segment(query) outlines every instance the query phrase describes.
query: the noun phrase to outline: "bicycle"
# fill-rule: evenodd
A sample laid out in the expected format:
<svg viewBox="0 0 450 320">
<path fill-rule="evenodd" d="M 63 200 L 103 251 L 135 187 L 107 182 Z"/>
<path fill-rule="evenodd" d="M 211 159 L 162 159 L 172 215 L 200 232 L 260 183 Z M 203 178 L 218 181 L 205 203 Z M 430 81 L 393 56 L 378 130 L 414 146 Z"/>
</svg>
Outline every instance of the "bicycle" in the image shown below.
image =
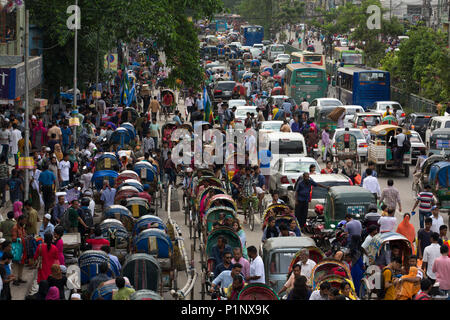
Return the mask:
<svg viewBox="0 0 450 320">
<path fill-rule="evenodd" d="M 244 197 L 242 200 L 242 204 L 245 220 L 247 217 L 247 208 L 248 202 L 250 202 L 250 206 L 248 208 L 248 223 L 251 231 L 255 230 L 254 229 L 255 218 L 254 216 L 255 212 L 258 212 L 258 206 L 259 201 L 256 195 L 253 195 L 247 198 Z"/>
</svg>

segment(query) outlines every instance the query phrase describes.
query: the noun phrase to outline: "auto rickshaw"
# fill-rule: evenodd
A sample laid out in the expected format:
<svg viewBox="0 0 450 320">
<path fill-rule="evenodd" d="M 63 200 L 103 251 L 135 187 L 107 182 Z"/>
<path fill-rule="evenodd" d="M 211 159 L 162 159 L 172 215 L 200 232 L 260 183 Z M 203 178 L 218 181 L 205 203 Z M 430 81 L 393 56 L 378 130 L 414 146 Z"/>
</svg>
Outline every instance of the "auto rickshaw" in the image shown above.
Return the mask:
<svg viewBox="0 0 450 320">
<path fill-rule="evenodd" d="M 335 186 L 330 188 L 325 200 L 324 213 L 325 227 L 328 228 L 335 229 L 339 222 L 345 219 L 346 214 L 351 214 L 355 220 L 363 220 L 365 214 L 369 212 L 369 206 L 372 204 L 376 205 L 377 203 L 374 195 L 368 190 L 359 186 Z"/>
<path fill-rule="evenodd" d="M 443 161 L 435 163 L 431 166 L 429 177 L 429 184 L 432 188 L 432 191 L 438 200 L 441 209 L 450 209 L 450 161 Z"/>
<path fill-rule="evenodd" d="M 264 263 L 266 284 L 278 293 L 281 290 L 287 279 L 290 265 L 299 250 L 306 248 L 310 248 L 317 247 L 313 239 L 306 237 L 278 237 L 267 239 L 262 245 L 261 243 L 260 254 Z"/>
<path fill-rule="evenodd" d="M 315 122 L 319 129 L 323 130 L 327 125 L 330 130 L 330 134 L 334 132 L 337 126 L 337 122 L 331 120 L 328 116 L 335 108 L 336 110 L 336 106 L 316 106 L 314 111 L 314 115 L 313 117 Z"/>
<path fill-rule="evenodd" d="M 257 59 L 253 59 L 252 61 L 251 59 L 250 70 L 250 71 L 254 73 L 258 73 L 260 69 L 261 62 Z"/>
<path fill-rule="evenodd" d="M 409 167 L 412 163 L 411 150 L 410 150 L 404 154 L 401 168 L 394 165 L 394 157 L 392 143 L 396 130 L 401 127 L 393 125 L 378 125 L 370 129 L 371 138 L 368 150 L 368 161 L 372 161 L 376 166 L 376 171 L 380 177 L 383 169 L 391 171 L 399 171 L 404 173 L 405 177 L 409 177 Z M 407 135 L 411 133 L 408 131 L 403 133 Z"/>
<path fill-rule="evenodd" d="M 447 158 L 441 155 L 434 155 L 430 156 L 426 159 L 425 160 L 420 168 L 416 167 L 416 171 L 418 168 L 418 170 L 414 175 L 414 179 L 412 189 L 417 192 L 419 192 L 423 191 L 425 186 L 429 183 L 429 175 L 432 165 L 435 163 L 448 160 L 447 159 Z"/>
<path fill-rule="evenodd" d="M 370 242 L 365 253 L 369 259 L 369 267 L 360 283 L 359 297 L 366 300 L 371 299 L 372 295 L 377 293 L 381 288 L 377 288 L 377 284 L 373 278 L 373 273 L 383 269 L 387 264 L 386 258 L 393 245 L 399 248 L 401 253 L 403 264 L 403 268 L 407 270 L 409 263 L 409 258 L 412 253 L 411 243 L 406 237 L 398 233 L 392 232 L 385 232 L 383 233 L 379 233 L 374 236 Z"/>
</svg>

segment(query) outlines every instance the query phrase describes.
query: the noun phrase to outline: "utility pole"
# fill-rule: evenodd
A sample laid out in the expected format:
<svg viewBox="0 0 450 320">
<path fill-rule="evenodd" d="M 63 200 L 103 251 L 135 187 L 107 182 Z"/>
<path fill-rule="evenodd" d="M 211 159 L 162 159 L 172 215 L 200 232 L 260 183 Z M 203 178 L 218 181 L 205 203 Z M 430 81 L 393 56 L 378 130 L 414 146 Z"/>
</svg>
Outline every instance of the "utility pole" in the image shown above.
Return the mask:
<svg viewBox="0 0 450 320">
<path fill-rule="evenodd" d="M 77 30 L 77 26 L 79 17 L 78 14 L 78 9 L 76 12 L 76 22 L 75 29 L 74 50 L 74 83 L 73 102 L 73 106 L 74 110 L 77 110 L 77 59 Z M 74 132 L 74 143 L 76 146 L 77 138 L 77 128 L 75 125 Z M 75 6 L 78 7 L 78 0 L 75 0 Z"/>
<path fill-rule="evenodd" d="M 28 74 L 29 68 L 28 64 L 29 58 L 29 48 L 28 50 L 29 42 L 29 12 L 27 9 L 25 12 L 25 30 L 24 53 L 24 58 L 25 80 L 25 142 L 24 147 L 25 157 L 29 157 L 29 138 L 30 134 L 29 125 L 29 115 L 30 111 L 29 102 L 29 81 Z M 25 199 L 29 199 L 29 188 L 30 180 L 29 169 L 25 169 Z"/>
</svg>

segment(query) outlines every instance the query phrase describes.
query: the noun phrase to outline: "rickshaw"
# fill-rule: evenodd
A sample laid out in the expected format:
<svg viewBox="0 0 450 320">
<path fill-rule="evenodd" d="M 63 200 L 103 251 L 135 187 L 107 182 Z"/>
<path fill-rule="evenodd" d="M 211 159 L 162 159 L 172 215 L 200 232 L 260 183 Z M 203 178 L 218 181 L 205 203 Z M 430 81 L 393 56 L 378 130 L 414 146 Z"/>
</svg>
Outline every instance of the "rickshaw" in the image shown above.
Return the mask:
<svg viewBox="0 0 450 320">
<path fill-rule="evenodd" d="M 206 212 L 205 217 L 205 223 L 206 227 L 205 230 L 207 234 L 211 232 L 213 228 L 214 223 L 219 221 L 221 215 L 232 215 L 234 219 L 237 219 L 237 215 L 236 211 L 229 207 L 221 206 L 218 206 L 211 208 Z"/>
<path fill-rule="evenodd" d="M 168 231 L 166 224 L 162 221 L 162 219 L 156 216 L 152 215 L 146 215 L 141 217 L 136 221 L 136 222 L 134 226 L 133 233 L 134 236 L 136 236 L 143 231 L 152 228 L 156 228 L 166 232 Z"/>
<path fill-rule="evenodd" d="M 94 185 L 97 191 L 100 192 L 100 191 L 103 187 L 103 185 L 104 181 L 108 181 L 110 186 L 114 186 L 115 184 L 115 180 L 119 174 L 115 171 L 109 170 L 102 170 L 100 171 L 96 171 L 93 175 L 91 179 L 91 181 Z"/>
<path fill-rule="evenodd" d="M 157 259 L 152 256 L 148 254 L 142 253 L 134 254 L 127 257 L 122 269 L 122 276 L 127 277 L 135 290 L 140 290 L 145 289 L 155 291 L 159 290 L 160 286 L 161 278 L 161 268 L 159 263 Z"/>
<path fill-rule="evenodd" d="M 403 166 L 399 168 L 400 167 L 394 165 L 394 158 L 393 149 L 391 144 L 391 140 L 394 136 L 396 130 L 401 127 L 393 125 L 378 125 L 370 129 L 371 138 L 368 150 L 368 161 L 372 161 L 376 166 L 376 171 L 380 177 L 383 169 L 391 171 L 403 171 L 405 177 L 409 177 L 409 167 L 412 163 L 411 150 L 405 153 L 403 157 Z M 409 135 L 409 130 L 404 134 Z"/>
<path fill-rule="evenodd" d="M 359 295 L 361 299 L 371 299 L 372 294 L 377 293 L 380 288 L 377 288 L 373 278 L 373 272 L 378 272 L 375 270 L 382 270 L 386 265 L 386 256 L 390 249 L 393 245 L 400 248 L 404 268 L 407 269 L 409 264 L 408 260 L 412 253 L 411 243 L 406 237 L 398 233 L 392 232 L 386 232 L 382 233 L 379 233 L 374 236 L 370 242 L 365 253 L 368 257 L 370 266 L 374 265 L 376 268 L 370 267 L 368 268 L 360 284 Z"/>
<path fill-rule="evenodd" d="M 113 205 L 109 207 L 103 212 L 102 219 L 103 221 L 107 219 L 116 219 L 120 221 L 123 225 L 127 231 L 131 233 L 133 229 L 135 221 L 130 211 L 125 207 L 121 205 Z"/>
<path fill-rule="evenodd" d="M 442 209 L 450 209 L 450 182 L 449 184 L 450 176 L 450 161 L 443 161 L 435 163 L 431 166 L 429 177 L 429 184 L 432 188 L 432 191 L 438 200 L 439 206 Z"/>
<path fill-rule="evenodd" d="M 142 216 L 144 216 L 150 213 L 150 205 L 146 199 L 138 197 L 133 197 L 128 199 L 127 198 L 127 202 L 126 206 L 132 214 L 133 218 L 138 218 Z"/>
<path fill-rule="evenodd" d="M 162 127 L 161 131 L 162 135 L 162 140 L 161 147 L 164 142 L 167 142 L 169 146 L 169 149 L 172 149 L 173 147 L 172 135 L 173 133 L 177 128 L 177 124 L 174 122 L 166 122 Z"/>
<path fill-rule="evenodd" d="M 239 236 L 235 233 L 233 229 L 225 226 L 223 226 L 213 230 L 206 239 L 206 244 L 201 244 L 200 253 L 202 269 L 202 293 L 201 291 L 202 300 L 204 300 L 206 292 L 208 292 L 209 288 L 214 277 L 213 275 L 216 265 L 221 262 L 216 262 L 211 256 L 212 249 L 217 243 L 219 237 L 222 236 L 226 239 L 228 244 L 233 248 L 237 247 L 242 249 L 242 245 Z"/>
<path fill-rule="evenodd" d="M 348 159 L 352 160 L 355 165 L 355 169 L 361 174 L 361 163 L 360 158 L 358 154 L 358 144 L 356 136 L 350 131 L 345 131 L 335 138 L 335 147 L 336 153 L 333 157 L 333 164 L 334 168 L 338 169 L 342 167 L 341 165 Z"/>
<path fill-rule="evenodd" d="M 102 300 L 111 301 L 113 296 L 113 292 L 118 290 L 118 288 L 115 283 L 115 279 L 113 279 L 101 283 L 94 291 L 91 296 L 91 300 Z M 132 288 L 131 284 L 127 278 L 125 278 L 125 287 L 130 288 Z"/>
<path fill-rule="evenodd" d="M 130 143 L 132 139 L 129 132 L 126 128 L 120 127 L 119 126 L 111 135 L 109 141 L 110 144 L 117 144 L 122 148 L 126 145 Z"/>
<path fill-rule="evenodd" d="M 252 56 L 251 53 L 247 52 L 246 52 L 242 55 L 242 59 L 244 62 L 244 68 L 247 70 L 249 70 L 251 65 Z"/>
<path fill-rule="evenodd" d="M 246 301 L 276 300 L 280 300 L 277 294 L 273 289 L 268 286 L 264 284 L 258 283 L 254 283 L 246 286 L 241 290 L 238 296 L 237 300 Z"/>
<path fill-rule="evenodd" d="M 156 192 L 159 192 L 159 207 L 162 208 L 163 199 L 162 198 L 162 193 L 160 185 L 158 185 L 158 170 L 156 166 L 146 161 L 140 161 L 135 164 L 133 170 L 140 176 L 142 184 L 148 184 L 150 187 L 148 192 L 152 195 L 153 203 L 156 211 L 158 206 L 156 200 L 158 198 Z"/>
<path fill-rule="evenodd" d="M 298 222 L 294 214 L 290 208 L 285 204 L 272 204 L 264 211 L 262 221 L 262 231 L 267 227 L 269 217 L 274 217 L 276 222 L 276 226 L 280 227 L 278 226 L 283 223 L 289 226 L 291 220 L 295 221 L 297 226 L 296 228 L 299 234 L 300 229 Z"/>
<path fill-rule="evenodd" d="M 198 177 L 199 175 L 203 178 L 210 177 L 214 177 L 214 172 L 210 169 L 202 169 L 198 168 L 200 169 L 196 169 L 193 174 L 193 177 Z"/>
<path fill-rule="evenodd" d="M 274 75 L 274 71 L 272 67 L 264 66 L 263 65 L 261 72 L 268 72 L 272 78 Z"/>
<path fill-rule="evenodd" d="M 161 114 L 164 114 L 165 116 L 165 120 L 167 121 L 170 114 L 173 113 L 174 113 L 174 109 L 176 105 L 176 96 L 172 89 L 162 89 L 161 92 L 161 102 L 162 112 L 160 112 L 160 121 L 161 119 Z M 170 95 L 172 98 L 172 102 L 171 104 L 167 104 L 164 102 L 164 98 L 166 95 Z"/>
<path fill-rule="evenodd" d="M 345 281 L 349 283 L 351 288 L 351 295 L 357 297 L 354 286 L 350 270 L 345 263 L 331 258 L 326 258 L 320 262 L 313 268 L 311 277 L 312 281 L 312 285 L 313 291 L 320 287 L 323 282 L 328 282 L 333 287 L 339 289 L 341 284 Z"/>
<path fill-rule="evenodd" d="M 275 87 L 271 90 L 270 95 L 270 96 L 283 95 L 285 95 L 285 92 L 283 88 L 281 87 Z"/>
<path fill-rule="evenodd" d="M 135 128 L 134 125 L 129 122 L 125 122 L 120 125 L 120 128 L 124 128 L 127 129 L 129 134 L 131 138 L 131 140 L 134 140 L 136 137 L 137 133 Z"/>
<path fill-rule="evenodd" d="M 100 228 L 102 232 L 102 237 L 108 240 L 112 249 L 112 253 L 120 258 L 124 257 L 128 254 L 129 248 L 130 234 L 121 221 L 114 219 L 106 219 L 99 224 Z"/>
<path fill-rule="evenodd" d="M 125 200 L 131 197 L 138 197 L 139 190 L 132 186 L 124 186 L 118 191 L 116 193 L 114 200 L 115 204 L 120 204 L 122 200 Z"/>
<path fill-rule="evenodd" d="M 317 248 L 313 239 L 306 237 L 277 237 L 268 239 L 260 246 L 260 254 L 264 263 L 266 285 L 268 285 L 277 292 L 281 290 L 287 279 L 291 262 L 295 257 L 299 250 L 306 248 Z"/>
<path fill-rule="evenodd" d="M 236 83 L 235 87 L 233 89 L 232 98 L 234 99 L 238 99 L 242 96 L 246 96 L 246 90 L 245 86 L 240 83 Z"/>
<path fill-rule="evenodd" d="M 126 107 L 128 108 L 124 108 L 121 114 L 121 121 L 122 123 L 125 122 L 135 123 L 138 117 L 139 117 L 138 113 L 135 108 L 130 107 Z"/>
<path fill-rule="evenodd" d="M 242 78 L 245 82 L 245 80 L 249 80 L 252 79 L 253 75 L 254 77 L 254 73 L 250 72 L 247 71 L 247 72 L 243 74 Z"/>
<path fill-rule="evenodd" d="M 128 179 L 123 181 L 122 182 L 118 187 L 117 186 L 116 192 L 119 192 L 123 187 L 127 186 L 131 186 L 135 188 L 140 192 L 144 192 L 144 188 L 141 182 L 137 180 L 133 179 Z M 117 180 L 116 183 L 117 185 Z"/>
<path fill-rule="evenodd" d="M 106 152 L 99 156 L 95 162 L 95 171 L 109 170 L 118 171 L 120 170 L 120 164 L 115 154 L 110 152 Z"/>
<path fill-rule="evenodd" d="M 381 120 L 380 124 L 383 125 L 398 125 L 398 121 L 396 117 L 391 115 L 384 116 Z"/>
<path fill-rule="evenodd" d="M 135 291 L 130 297 L 130 300 L 163 300 L 163 298 L 157 293 L 151 290 L 137 290 L 139 291 Z"/>
<path fill-rule="evenodd" d="M 339 222 L 345 219 L 346 214 L 351 214 L 355 220 L 363 220 L 366 213 L 370 212 L 368 207 L 372 204 L 376 205 L 377 203 L 374 195 L 368 190 L 359 186 L 335 186 L 330 188 L 325 199 L 324 212 L 325 227 L 328 228 L 335 229 Z"/>
<path fill-rule="evenodd" d="M 213 186 L 221 188 L 223 187 L 221 180 L 218 179 L 214 177 L 206 177 L 202 176 L 198 181 L 197 186 L 195 192 L 195 194 L 199 194 L 200 190 L 201 187 L 205 188 L 209 186 Z"/>
<path fill-rule="evenodd" d="M 429 146 L 428 155 L 436 155 L 449 156 L 450 154 L 450 128 L 440 128 L 432 131 L 430 138 Z"/>
<path fill-rule="evenodd" d="M 131 179 L 136 180 L 140 182 L 140 178 L 138 174 L 135 172 L 131 170 L 125 170 L 121 172 L 120 172 L 117 178 L 116 179 L 116 186 L 120 186 L 125 180 L 127 180 Z"/>
<path fill-rule="evenodd" d="M 219 206 L 223 206 L 228 207 L 232 209 L 236 212 L 237 212 L 237 207 L 236 203 L 233 198 L 229 195 L 225 194 L 217 194 L 209 199 L 206 205 L 206 211 L 207 211 L 211 208 L 213 208 Z"/>
<path fill-rule="evenodd" d="M 110 264 L 108 254 L 102 251 L 96 250 L 88 250 L 83 252 L 78 259 L 78 266 L 80 267 L 81 275 L 81 285 L 85 285 L 89 283 L 92 278 L 98 275 L 99 265 L 103 263 L 108 263 L 109 268 L 107 274 L 110 278 L 115 278 L 120 275 L 120 271 L 115 268 L 115 264 Z"/>
<path fill-rule="evenodd" d="M 251 59 L 250 70 L 250 71 L 254 73 L 258 73 L 260 69 L 261 62 L 257 59 L 253 59 L 252 61 Z"/>
</svg>

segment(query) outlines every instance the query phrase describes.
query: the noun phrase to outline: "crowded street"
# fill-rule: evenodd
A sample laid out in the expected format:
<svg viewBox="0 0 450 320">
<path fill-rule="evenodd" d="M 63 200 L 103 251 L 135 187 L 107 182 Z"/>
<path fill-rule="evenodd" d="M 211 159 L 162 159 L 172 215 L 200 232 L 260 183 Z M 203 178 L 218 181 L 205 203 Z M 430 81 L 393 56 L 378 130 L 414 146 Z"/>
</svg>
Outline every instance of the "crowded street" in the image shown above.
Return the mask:
<svg viewBox="0 0 450 320">
<path fill-rule="evenodd" d="M 49 24 L 39 6 L 9 0 L 0 9 L 6 29 L 23 21 L 24 61 L 18 58 L 20 34 L 0 33 L 0 177 L 0 300 L 253 300 L 450 300 L 450 259 L 448 233 L 450 202 L 450 102 L 442 66 L 448 66 L 448 57 L 433 63 L 430 50 L 427 72 L 436 72 L 432 91 L 430 79 L 405 78 L 401 64 L 413 63 L 408 57 L 419 42 L 443 36 L 427 26 L 405 24 L 401 32 L 361 41 L 358 25 L 341 34 L 319 20 L 302 16 L 284 21 L 281 13 L 272 17 L 270 28 L 244 9 L 253 7 L 253 0 L 242 0 L 239 14 L 219 14 L 219 7 L 204 8 L 204 1 L 184 6 L 201 11 L 193 17 L 171 12 L 173 18 L 147 30 L 143 23 L 118 14 L 117 21 L 128 21 L 130 29 L 123 35 L 118 24 L 96 17 L 96 7 L 82 1 L 73 9 L 87 12 L 86 24 L 100 25 L 99 30 L 89 34 L 77 25 L 77 12 L 72 26 L 66 22 L 72 43 L 66 43 L 67 59 L 52 51 L 49 39 L 56 41 L 57 24 Z M 157 19 L 154 15 L 132 7 L 136 19 Z M 304 14 L 310 11 L 296 0 L 290 4 Z M 67 73 L 53 73 L 56 59 Z M 346 16 L 346 8 L 330 8 Z M 41 34 L 42 43 L 35 45 L 36 34 Z M 383 50 L 374 52 L 372 40 Z M 172 36 L 162 36 L 165 26 Z M 104 28 L 110 28 L 111 35 L 106 37 Z M 424 87 L 414 92 L 416 82 Z M 449 51 L 444 45 L 435 52 Z M 278 11 L 289 10 L 281 4 Z"/>
</svg>

